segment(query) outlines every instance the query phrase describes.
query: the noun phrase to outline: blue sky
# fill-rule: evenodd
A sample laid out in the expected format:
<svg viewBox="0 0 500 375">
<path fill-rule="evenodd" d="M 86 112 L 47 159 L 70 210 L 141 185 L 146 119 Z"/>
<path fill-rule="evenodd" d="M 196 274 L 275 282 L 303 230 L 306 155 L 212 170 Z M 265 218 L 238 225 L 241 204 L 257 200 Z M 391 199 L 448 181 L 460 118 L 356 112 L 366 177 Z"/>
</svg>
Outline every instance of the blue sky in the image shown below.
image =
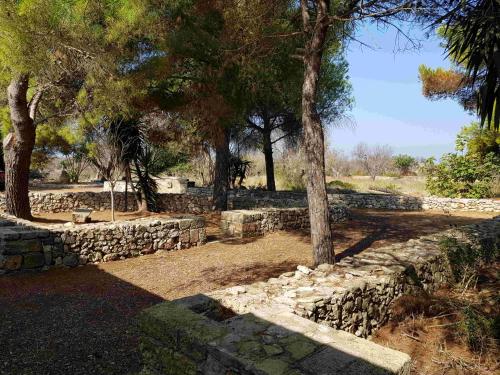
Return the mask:
<svg viewBox="0 0 500 375">
<path fill-rule="evenodd" d="M 439 66 L 448 67 L 449 63 L 446 59 L 436 37 L 425 39 L 422 32 L 416 31 L 411 32 L 421 42 L 421 48 L 402 52 L 397 50 L 406 46 L 404 41 L 397 42 L 395 29 L 381 30 L 372 25 L 363 28 L 358 35 L 358 39 L 370 45 L 373 49 L 352 41 L 348 47 L 347 60 L 350 65 L 349 73 L 355 100 L 355 105 L 347 121 L 339 127 L 330 126 L 328 132 L 329 146 L 349 152 L 359 141 L 371 144 L 389 144 L 396 153 L 406 153 L 416 156 L 434 156 L 438 157 L 444 153 L 453 151 L 455 138 L 461 127 L 471 122 L 475 118 L 464 112 L 460 105 L 451 100 L 439 101 L 428 101 L 421 93 L 421 84 L 418 79 L 418 66 L 422 63 L 435 68 Z"/>
</svg>

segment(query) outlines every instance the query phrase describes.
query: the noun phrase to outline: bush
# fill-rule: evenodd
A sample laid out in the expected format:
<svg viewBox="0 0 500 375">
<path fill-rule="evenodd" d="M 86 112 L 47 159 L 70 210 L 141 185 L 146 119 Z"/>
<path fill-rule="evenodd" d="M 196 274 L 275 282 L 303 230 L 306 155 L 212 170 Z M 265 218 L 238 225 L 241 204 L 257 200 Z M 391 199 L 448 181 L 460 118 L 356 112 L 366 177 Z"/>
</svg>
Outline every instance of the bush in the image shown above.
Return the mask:
<svg viewBox="0 0 500 375">
<path fill-rule="evenodd" d="M 464 339 L 471 350 L 478 352 L 482 352 L 493 339 L 498 339 L 498 329 L 499 319 L 498 317 L 492 318 L 485 316 L 471 306 L 466 306 L 462 311 L 462 319 L 459 325 L 459 329 L 463 334 Z"/>
<path fill-rule="evenodd" d="M 477 278 L 479 268 L 484 264 L 488 264 L 499 255 L 499 250 L 494 241 L 482 241 L 480 246 L 472 246 L 471 244 L 459 241 L 455 238 L 446 237 L 441 240 L 439 245 L 445 256 L 450 266 L 455 282 L 462 286 L 466 287 Z"/>
<path fill-rule="evenodd" d="M 408 175 L 413 167 L 416 165 L 416 160 L 412 156 L 406 155 L 398 155 L 394 157 L 394 165 L 399 171 L 401 175 Z"/>
<path fill-rule="evenodd" d="M 427 176 L 426 185 L 428 192 L 434 195 L 446 197 L 473 198 L 485 198 L 493 196 L 493 185 L 495 180 L 500 174 L 500 157 L 491 152 L 483 158 L 456 154 L 446 154 L 440 163 L 435 163 L 433 159 L 428 159 L 425 164 L 425 171 Z"/>
<path fill-rule="evenodd" d="M 351 193 L 356 192 L 356 187 L 353 183 L 346 182 L 339 180 L 335 180 L 327 183 L 327 188 L 335 191 L 341 193 Z"/>
<path fill-rule="evenodd" d="M 282 189 L 296 191 L 306 191 L 306 169 L 307 169 L 302 152 L 287 151 L 283 156 L 281 160 L 277 161 L 275 173 L 276 173 L 276 178 L 281 186 Z"/>
</svg>

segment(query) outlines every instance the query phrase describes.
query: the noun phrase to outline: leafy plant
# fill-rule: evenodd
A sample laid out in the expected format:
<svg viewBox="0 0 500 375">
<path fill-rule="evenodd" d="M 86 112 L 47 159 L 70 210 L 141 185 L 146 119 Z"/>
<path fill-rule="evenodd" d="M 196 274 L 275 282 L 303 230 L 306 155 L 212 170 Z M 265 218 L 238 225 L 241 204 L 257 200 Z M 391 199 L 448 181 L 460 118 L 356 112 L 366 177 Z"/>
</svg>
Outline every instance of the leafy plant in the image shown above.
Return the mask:
<svg viewBox="0 0 500 375">
<path fill-rule="evenodd" d="M 499 255 L 499 250 L 494 241 L 482 241 L 479 246 L 473 246 L 469 243 L 460 241 L 455 238 L 446 237 L 440 241 L 439 246 L 444 253 L 449 264 L 453 275 L 454 281 L 465 288 L 473 284 L 477 278 L 478 271 L 481 265 L 489 263 Z"/>
<path fill-rule="evenodd" d="M 468 156 L 450 153 L 443 156 L 441 162 L 437 163 L 432 159 L 427 160 L 424 167 L 427 176 L 426 187 L 429 192 L 434 195 L 446 197 L 477 198 L 484 198 L 492 196 L 492 192 L 493 182 L 500 173 L 500 157 L 492 153 L 487 154 L 483 159 L 476 156 Z"/>
<path fill-rule="evenodd" d="M 494 318 L 487 317 L 475 309 L 471 306 L 466 306 L 462 311 L 462 315 L 463 317 L 459 325 L 459 329 L 463 334 L 464 339 L 471 350 L 481 353 L 491 340 L 492 339 L 498 339 L 498 317 Z"/>
<path fill-rule="evenodd" d="M 401 154 L 394 157 L 394 165 L 399 171 L 401 175 L 408 175 L 413 167 L 415 166 L 416 162 L 415 158 L 411 157 L 413 156 Z"/>
</svg>

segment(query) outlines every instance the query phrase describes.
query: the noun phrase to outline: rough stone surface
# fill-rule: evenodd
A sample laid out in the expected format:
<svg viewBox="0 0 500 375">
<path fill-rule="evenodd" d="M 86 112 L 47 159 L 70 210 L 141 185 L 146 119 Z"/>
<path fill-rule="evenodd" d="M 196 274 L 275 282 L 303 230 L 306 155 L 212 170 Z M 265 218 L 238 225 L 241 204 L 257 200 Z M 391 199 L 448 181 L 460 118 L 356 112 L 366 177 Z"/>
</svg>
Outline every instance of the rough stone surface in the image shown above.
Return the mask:
<svg viewBox="0 0 500 375">
<path fill-rule="evenodd" d="M 36 192 L 29 192 L 32 213 L 51 212 L 69 212 L 79 208 L 85 208 L 99 211 L 110 210 L 110 192 L 66 192 L 58 193 Z M 208 212 L 212 210 L 212 198 L 208 196 L 185 194 L 160 194 L 159 204 L 161 209 L 165 211 L 189 213 L 195 213 L 193 214 Z M 116 192 L 115 195 L 115 209 L 118 211 L 125 211 L 125 193 Z M 137 204 L 132 194 L 128 194 L 128 211 L 133 211 L 137 209 Z M 0 194 L 0 210 L 5 211 L 5 198 L 4 194 Z"/>
<path fill-rule="evenodd" d="M 462 199 L 430 197 L 417 197 L 402 195 L 374 194 L 352 193 L 348 194 L 328 194 L 331 206 L 345 205 L 349 208 L 366 208 L 400 210 L 428 210 L 459 211 L 500 212 L 500 200 L 488 199 Z M 62 193 L 30 192 L 30 201 L 33 213 L 48 212 L 70 212 L 77 208 L 87 208 L 99 211 L 110 209 L 110 199 L 109 192 L 78 192 Z M 230 191 L 228 205 L 231 210 L 271 208 L 288 208 L 307 207 L 307 198 L 305 193 L 284 191 L 271 192 L 255 190 Z M 166 211 L 192 213 L 205 213 L 213 210 L 212 194 L 211 189 L 201 188 L 188 188 L 186 193 L 178 194 L 160 194 L 160 208 Z M 115 206 L 118 211 L 125 211 L 125 194 L 118 191 L 115 195 Z M 137 209 L 135 200 L 129 193 L 128 210 L 132 211 Z M 5 196 L 0 193 L 0 211 L 5 209 Z"/>
<path fill-rule="evenodd" d="M 454 198 L 426 197 L 417 197 L 405 195 L 377 194 L 363 193 L 348 193 L 344 194 L 328 194 L 330 204 L 343 204 L 350 208 L 366 208 L 413 211 L 422 210 L 465 211 L 488 212 L 500 212 L 500 201 L 493 199 L 476 199 Z M 253 190 L 240 190 L 231 193 L 229 205 L 233 209 L 248 209 L 278 207 L 280 208 L 293 207 L 307 207 L 307 197 L 305 193 L 285 191 L 272 192 Z M 206 195 L 208 191 L 199 189 L 190 189 L 190 194 Z"/>
<path fill-rule="evenodd" d="M 244 237 L 249 237 L 261 235 L 279 230 L 293 230 L 308 229 L 310 226 L 308 208 L 272 208 L 274 209 L 242 210 L 225 211 L 221 213 L 221 229 L 226 235 Z M 349 216 L 349 210 L 343 205 L 330 206 L 330 218 L 333 223 L 341 222 L 347 220 Z"/>
<path fill-rule="evenodd" d="M 210 297 L 218 301 L 224 306 L 242 314 L 258 310 L 266 306 L 290 311 L 302 317 L 363 337 L 368 337 L 379 327 L 386 323 L 391 314 L 391 303 L 401 295 L 413 293 L 419 290 L 432 290 L 438 286 L 449 281 L 450 270 L 438 243 L 445 237 L 457 238 L 478 247 L 489 246 L 500 247 L 500 217 L 476 224 L 452 229 L 439 233 L 376 249 L 368 249 L 357 255 L 345 258 L 335 265 L 321 265 L 310 272 L 304 266 L 299 266 L 297 272 L 287 273 L 267 281 L 239 287 L 238 294 L 231 288 L 210 293 Z"/>
<path fill-rule="evenodd" d="M 145 367 L 143 374 L 222 374 L 263 375 L 296 374 L 300 375 L 333 374 L 408 374 L 410 367 L 410 356 L 362 339 L 350 334 L 320 325 L 282 309 L 264 308 L 241 315 L 229 316 L 215 300 L 203 295 L 198 295 L 171 302 L 165 302 L 144 311 L 139 318 L 139 324 L 142 334 L 140 347 Z"/>
<path fill-rule="evenodd" d="M 37 227 L 35 223 L 10 217 L 2 214 L 0 218 L 0 272 L 4 273 L 26 269 L 44 269 L 48 267 L 61 265 L 72 267 L 89 263 L 105 262 L 152 253 L 157 251 L 176 250 L 203 244 L 206 239 L 204 218 L 194 216 L 184 216 L 176 218 L 161 218 L 80 225 L 56 225 L 49 229 Z"/>
</svg>

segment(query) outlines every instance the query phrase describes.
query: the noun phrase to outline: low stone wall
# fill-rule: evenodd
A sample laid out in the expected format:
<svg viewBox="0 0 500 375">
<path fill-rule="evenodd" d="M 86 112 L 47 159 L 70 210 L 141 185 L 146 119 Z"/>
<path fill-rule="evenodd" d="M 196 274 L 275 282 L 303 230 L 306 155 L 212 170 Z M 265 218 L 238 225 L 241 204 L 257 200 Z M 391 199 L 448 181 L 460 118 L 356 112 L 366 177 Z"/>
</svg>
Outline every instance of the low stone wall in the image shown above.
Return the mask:
<svg viewBox="0 0 500 375">
<path fill-rule="evenodd" d="M 273 208 L 307 207 L 307 195 L 303 192 L 279 191 L 273 192 L 257 190 L 238 190 L 231 193 L 229 201 L 229 208 L 234 210 L 237 209 Z"/>
<path fill-rule="evenodd" d="M 203 244 L 206 239 L 204 219 L 199 217 L 191 217 L 160 219 L 144 219 L 111 223 L 104 223 L 69 226 L 40 227 L 29 221 L 15 219 L 5 216 L 0 222 L 0 274 L 23 270 L 44 269 L 53 266 L 67 266 L 72 267 L 89 263 L 94 263 L 128 258 L 163 250 L 175 250 Z"/>
<path fill-rule="evenodd" d="M 252 375 L 313 375 L 322 374 L 339 375 L 376 374 L 409 375 L 411 365 L 411 361 L 408 355 L 359 338 L 347 333 L 314 323 L 289 312 L 278 309 L 262 309 L 245 314 L 235 316 L 207 296 L 199 295 L 171 302 L 166 302 L 145 310 L 138 319 L 141 332 L 140 346 L 144 367 L 141 375 L 180 375 L 197 374 L 216 375 L 229 374 Z"/>
<path fill-rule="evenodd" d="M 450 198 L 428 197 L 417 197 L 401 195 L 367 194 L 329 194 L 328 196 L 330 203 L 341 203 L 346 205 L 351 208 L 367 208 L 397 210 L 408 210 L 412 211 L 425 210 L 460 211 L 493 212 L 500 212 L 500 200 L 490 199 L 468 199 Z"/>
<path fill-rule="evenodd" d="M 29 194 L 31 207 L 33 213 L 49 212 L 69 212 L 76 208 L 88 208 L 99 211 L 111 210 L 110 192 L 64 192 L 58 193 L 32 192 Z M 197 214 L 212 211 L 212 198 L 207 196 L 184 194 L 160 194 L 160 206 L 163 211 L 190 213 Z M 115 209 L 122 212 L 125 211 L 125 194 L 117 192 L 115 195 Z M 137 210 L 137 205 L 133 194 L 129 192 L 127 202 L 128 211 L 132 211 Z M 0 210 L 5 210 L 5 197 L 2 193 L 0 196 Z"/>
<path fill-rule="evenodd" d="M 249 237 L 262 235 L 279 230 L 295 230 L 308 229 L 310 226 L 309 212 L 307 208 L 288 208 L 280 209 L 275 208 L 271 209 L 249 210 L 241 210 L 225 211 L 221 213 L 221 229 L 223 233 L 230 236 Z M 347 220 L 349 216 L 349 210 L 343 205 L 330 206 L 330 220 L 334 223 L 341 222 Z"/>
<path fill-rule="evenodd" d="M 238 313 L 243 314 L 258 310 L 264 307 L 291 312 L 299 316 L 366 338 L 390 319 L 392 302 L 401 295 L 413 293 L 419 290 L 430 291 L 448 281 L 451 275 L 448 264 L 439 245 L 444 237 L 455 238 L 481 248 L 492 247 L 498 252 L 500 244 L 500 217 L 480 223 L 450 230 L 377 249 L 368 249 L 357 255 L 344 258 L 334 266 L 322 264 L 313 270 L 300 265 L 297 270 L 266 281 L 244 286 L 239 286 L 211 293 L 210 297 Z"/>
<path fill-rule="evenodd" d="M 457 211 L 496 212 L 500 212 L 500 200 L 490 199 L 463 199 L 428 197 L 418 197 L 399 195 L 371 194 L 355 193 L 357 194 L 327 194 L 331 205 L 344 205 L 350 208 L 365 208 L 395 210 L 408 210 L 412 211 L 423 210 Z M 67 212 L 77 208 L 88 208 L 100 211 L 110 209 L 110 192 L 63 192 L 59 193 L 31 192 L 29 196 L 33 213 L 50 212 Z M 240 190 L 230 192 L 228 204 L 230 210 L 270 208 L 307 208 L 307 198 L 305 193 L 289 192 L 285 191 L 275 192 Z M 209 189 L 197 188 L 189 188 L 187 194 L 160 194 L 160 206 L 163 211 L 190 213 L 199 214 L 213 211 L 213 200 Z M 115 207 L 117 211 L 125 211 L 125 193 L 116 192 L 115 197 Z M 137 209 L 136 201 L 132 193 L 128 193 L 128 210 L 133 211 Z M 5 209 L 5 196 L 0 193 L 0 211 Z"/>
</svg>

